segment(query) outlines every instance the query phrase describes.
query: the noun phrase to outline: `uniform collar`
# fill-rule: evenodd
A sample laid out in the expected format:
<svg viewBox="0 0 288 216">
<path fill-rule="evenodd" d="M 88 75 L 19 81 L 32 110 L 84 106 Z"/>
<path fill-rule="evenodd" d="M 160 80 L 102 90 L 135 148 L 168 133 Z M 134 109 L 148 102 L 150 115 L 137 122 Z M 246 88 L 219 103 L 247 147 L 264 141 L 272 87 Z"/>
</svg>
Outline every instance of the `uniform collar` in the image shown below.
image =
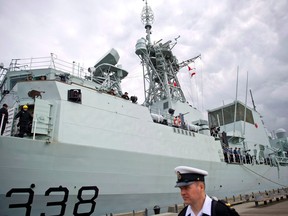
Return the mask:
<svg viewBox="0 0 288 216">
<path fill-rule="evenodd" d="M 211 212 L 212 200 L 208 195 L 206 195 L 204 203 L 202 210 L 202 213 L 207 215 L 211 216 Z"/>
<path fill-rule="evenodd" d="M 208 195 L 206 195 L 204 203 L 202 208 L 198 215 L 195 215 L 191 208 L 191 206 L 189 205 L 186 211 L 186 212 L 185 216 L 189 216 L 190 213 L 190 216 L 202 216 L 203 214 L 209 216 L 211 216 L 211 212 L 212 200 Z"/>
</svg>

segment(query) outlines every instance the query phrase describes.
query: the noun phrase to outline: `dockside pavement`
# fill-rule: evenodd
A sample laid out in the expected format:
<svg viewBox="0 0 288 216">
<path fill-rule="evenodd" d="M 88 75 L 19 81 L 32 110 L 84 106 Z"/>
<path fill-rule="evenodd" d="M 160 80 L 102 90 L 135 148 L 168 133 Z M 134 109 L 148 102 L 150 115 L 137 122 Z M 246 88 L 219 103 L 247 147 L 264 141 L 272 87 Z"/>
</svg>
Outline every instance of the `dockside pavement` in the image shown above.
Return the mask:
<svg viewBox="0 0 288 216">
<path fill-rule="evenodd" d="M 254 202 L 248 202 L 233 206 L 239 214 L 241 216 L 261 216 L 265 215 L 274 216 L 287 216 L 288 214 L 288 201 L 286 198 L 285 200 L 281 200 L 277 202 L 268 203 L 267 205 L 262 204 L 256 207 Z M 176 216 L 179 214 L 177 213 L 162 213 L 154 216 Z"/>
</svg>

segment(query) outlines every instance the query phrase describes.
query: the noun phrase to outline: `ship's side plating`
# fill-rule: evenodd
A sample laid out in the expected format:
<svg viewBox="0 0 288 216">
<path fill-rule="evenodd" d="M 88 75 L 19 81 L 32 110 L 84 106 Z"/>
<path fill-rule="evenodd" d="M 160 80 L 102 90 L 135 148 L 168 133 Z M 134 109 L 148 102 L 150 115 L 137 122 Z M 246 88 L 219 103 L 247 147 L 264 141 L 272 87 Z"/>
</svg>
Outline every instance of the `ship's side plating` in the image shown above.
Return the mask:
<svg viewBox="0 0 288 216">
<path fill-rule="evenodd" d="M 209 171 L 209 175 L 206 181 L 208 194 L 220 197 L 278 188 L 285 184 L 287 173 L 286 167 L 272 167 L 265 165 L 238 165 L 207 161 L 139 153 L 86 146 L 73 145 L 61 143 L 48 145 L 44 142 L 25 140 L 17 143 L 17 138 L 13 139 L 6 137 L 1 140 L 1 165 L 1 200 L 1 211 L 13 213 L 16 209 L 7 208 L 9 204 L 15 203 L 14 199 L 7 199 L 7 192 L 14 188 L 30 188 L 33 183 L 35 195 L 32 207 L 33 212 L 52 212 L 46 205 L 48 198 L 43 198 L 46 191 L 52 187 L 66 187 L 69 191 L 69 197 L 67 203 L 73 209 L 79 189 L 84 186 L 96 186 L 100 189 L 99 196 L 96 200 L 97 206 L 94 215 L 100 215 L 110 212 L 122 212 L 137 209 L 151 208 L 156 204 L 164 207 L 177 202 L 181 202 L 178 190 L 174 188 L 175 177 L 170 168 L 180 164 L 192 165 L 203 168 Z M 22 212 L 26 209 L 21 208 L 16 212 Z M 54 214 L 60 211 L 54 208 Z M 66 212 L 69 216 L 69 207 Z"/>
</svg>

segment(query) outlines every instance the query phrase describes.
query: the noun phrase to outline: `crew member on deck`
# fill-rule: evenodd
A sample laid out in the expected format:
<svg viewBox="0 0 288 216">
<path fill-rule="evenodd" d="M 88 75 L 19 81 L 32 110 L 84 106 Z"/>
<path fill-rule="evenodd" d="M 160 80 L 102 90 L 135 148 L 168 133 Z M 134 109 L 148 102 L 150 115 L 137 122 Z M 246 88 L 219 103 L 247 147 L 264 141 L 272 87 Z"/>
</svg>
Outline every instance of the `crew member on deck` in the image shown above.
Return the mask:
<svg viewBox="0 0 288 216">
<path fill-rule="evenodd" d="M 22 138 L 23 138 L 25 133 L 28 134 L 30 134 L 29 127 L 29 123 L 30 125 L 32 121 L 32 117 L 31 115 L 28 111 L 28 107 L 27 105 L 23 105 L 22 110 L 21 110 L 16 114 L 15 119 L 19 118 L 19 124 L 18 122 L 17 126 L 20 126 L 20 131 L 18 136 Z"/>
<path fill-rule="evenodd" d="M 235 162 L 238 163 L 239 163 L 239 157 L 237 148 L 236 146 L 233 152 L 235 158 Z"/>
<path fill-rule="evenodd" d="M 46 76 L 42 76 L 41 75 L 40 80 L 46 80 Z"/>
<path fill-rule="evenodd" d="M 233 151 L 234 150 L 230 147 L 228 151 L 229 151 L 229 157 L 230 163 L 234 162 Z"/>
<path fill-rule="evenodd" d="M 33 79 L 32 75 L 29 75 L 26 79 L 26 81 L 32 81 Z"/>
<path fill-rule="evenodd" d="M 115 97 L 116 94 L 114 89 L 110 89 L 107 93 L 111 95 L 114 95 Z"/>
<path fill-rule="evenodd" d="M 7 104 L 3 104 L 2 108 L 0 110 L 0 124 L 1 130 L 1 134 L 2 136 L 5 130 L 6 124 L 7 122 L 8 124 L 8 113 L 7 108 L 8 110 L 8 106 Z"/>
<path fill-rule="evenodd" d="M 124 99 L 129 100 L 128 92 L 125 92 L 121 97 Z"/>
<path fill-rule="evenodd" d="M 223 146 L 223 149 L 224 159 L 227 164 L 229 161 L 228 159 L 229 155 L 229 150 L 227 146 L 225 146 L 224 148 Z"/>
<path fill-rule="evenodd" d="M 180 116 L 175 116 L 173 122 L 174 126 L 179 127 L 181 126 L 181 120 Z"/>
<path fill-rule="evenodd" d="M 191 167 L 185 166 L 177 166 L 175 170 L 177 177 L 176 187 L 180 187 L 180 192 L 185 204 L 187 205 L 177 216 L 222 216 L 239 215 L 234 209 L 232 210 L 221 201 L 212 200 L 205 192 L 205 186 L 204 177 L 208 175 L 207 171 Z"/>
</svg>

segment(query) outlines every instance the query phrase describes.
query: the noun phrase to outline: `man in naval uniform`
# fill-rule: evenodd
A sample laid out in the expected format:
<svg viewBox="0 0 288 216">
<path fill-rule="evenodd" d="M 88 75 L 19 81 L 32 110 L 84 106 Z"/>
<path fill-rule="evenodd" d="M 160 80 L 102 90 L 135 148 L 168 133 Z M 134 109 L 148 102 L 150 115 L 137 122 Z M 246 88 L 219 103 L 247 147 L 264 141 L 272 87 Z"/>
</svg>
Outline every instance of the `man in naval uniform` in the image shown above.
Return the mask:
<svg viewBox="0 0 288 216">
<path fill-rule="evenodd" d="M 206 194 L 205 190 L 205 186 L 204 177 L 208 175 L 207 171 L 195 168 L 184 166 L 177 166 L 175 170 L 177 177 L 176 187 L 180 187 L 180 192 L 185 204 L 187 205 L 177 216 L 229 216 L 235 214 L 231 214 L 231 209 L 222 202 L 213 200 Z M 233 212 L 237 215 L 239 213 Z"/>
</svg>

